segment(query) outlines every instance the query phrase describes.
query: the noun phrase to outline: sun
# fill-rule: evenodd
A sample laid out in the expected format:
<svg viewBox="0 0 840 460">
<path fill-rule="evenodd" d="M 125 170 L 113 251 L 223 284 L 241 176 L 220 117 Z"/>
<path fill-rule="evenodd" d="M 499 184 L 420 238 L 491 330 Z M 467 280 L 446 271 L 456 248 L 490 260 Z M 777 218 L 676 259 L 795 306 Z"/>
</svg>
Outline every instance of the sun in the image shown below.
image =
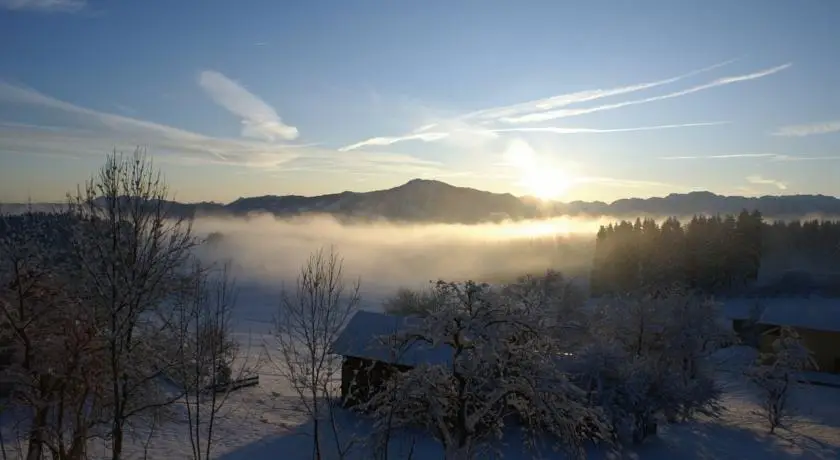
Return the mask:
<svg viewBox="0 0 840 460">
<path fill-rule="evenodd" d="M 515 140 L 509 144 L 505 155 L 507 163 L 519 171 L 520 177 L 517 185 L 526 190 L 528 194 L 545 201 L 555 200 L 563 196 L 574 183 L 573 178 L 557 167 L 549 162 L 546 158 L 538 156 L 536 151 L 526 142 L 522 140 Z"/>
<path fill-rule="evenodd" d="M 526 188 L 530 194 L 539 199 L 544 200 L 555 200 L 563 196 L 572 184 L 572 180 L 563 172 L 555 169 L 537 170 L 525 171 L 520 182 L 522 186 Z"/>
</svg>

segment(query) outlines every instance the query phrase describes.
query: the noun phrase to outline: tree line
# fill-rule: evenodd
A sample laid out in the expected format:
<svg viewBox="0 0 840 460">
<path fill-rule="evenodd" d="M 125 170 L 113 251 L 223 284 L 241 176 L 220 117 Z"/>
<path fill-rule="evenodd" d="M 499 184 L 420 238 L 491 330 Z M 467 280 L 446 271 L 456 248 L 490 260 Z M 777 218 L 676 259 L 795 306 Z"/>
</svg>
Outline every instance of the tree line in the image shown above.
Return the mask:
<svg viewBox="0 0 840 460">
<path fill-rule="evenodd" d="M 817 271 L 837 271 L 840 267 L 840 222 L 823 220 L 765 222 L 760 212 L 745 210 L 736 215 L 695 216 L 685 224 L 673 216 L 660 223 L 650 218 L 619 222 L 601 227 L 597 234 L 591 276 L 591 293 L 595 296 L 643 291 L 650 292 L 677 285 L 705 295 L 737 295 L 743 293 L 758 280 L 761 272 L 778 273 L 792 269 L 801 269 Z"/>
</svg>

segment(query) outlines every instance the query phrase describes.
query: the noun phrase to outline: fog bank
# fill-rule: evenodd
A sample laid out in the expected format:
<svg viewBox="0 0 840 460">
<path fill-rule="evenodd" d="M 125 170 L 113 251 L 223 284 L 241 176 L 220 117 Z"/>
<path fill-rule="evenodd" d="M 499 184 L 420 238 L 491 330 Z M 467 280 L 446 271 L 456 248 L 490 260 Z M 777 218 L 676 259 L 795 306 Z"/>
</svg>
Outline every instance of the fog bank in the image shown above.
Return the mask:
<svg viewBox="0 0 840 460">
<path fill-rule="evenodd" d="M 322 247 L 334 247 L 344 259 L 345 275 L 349 278 L 360 277 L 366 292 L 383 292 L 401 286 L 420 286 L 437 279 L 457 280 L 474 279 L 493 281 L 554 268 L 575 275 L 584 275 L 591 261 L 595 233 L 599 225 L 612 221 L 608 219 L 588 220 L 569 218 L 474 225 L 431 224 L 421 225 L 396 224 L 387 222 L 344 224 L 329 216 L 311 216 L 281 219 L 269 214 L 244 218 L 199 217 L 194 223 L 194 229 L 200 237 L 219 232 L 222 236 L 217 242 L 203 246 L 199 252 L 203 258 L 211 260 L 231 259 L 235 264 L 238 278 L 243 281 L 277 286 L 294 280 L 302 264 L 312 252 Z"/>
</svg>

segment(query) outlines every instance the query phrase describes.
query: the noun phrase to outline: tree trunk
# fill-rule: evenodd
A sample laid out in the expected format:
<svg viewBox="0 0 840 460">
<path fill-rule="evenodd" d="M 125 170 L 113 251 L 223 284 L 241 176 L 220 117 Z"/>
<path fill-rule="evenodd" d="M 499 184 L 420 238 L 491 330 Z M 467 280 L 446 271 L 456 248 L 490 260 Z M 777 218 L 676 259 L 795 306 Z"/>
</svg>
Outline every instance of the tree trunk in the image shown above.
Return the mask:
<svg viewBox="0 0 840 460">
<path fill-rule="evenodd" d="M 314 460 L 322 460 L 321 446 L 320 439 L 319 409 L 317 406 L 317 397 L 315 401 L 312 406 L 315 407 L 313 417 L 313 438 Z"/>
<path fill-rule="evenodd" d="M 115 423 L 112 430 L 112 460 L 119 460 L 121 457 L 121 453 L 123 445 L 123 426 L 119 423 Z"/>
<path fill-rule="evenodd" d="M 467 445 L 463 446 L 454 446 L 446 447 L 445 454 L 445 460 L 469 460 L 472 458 L 470 446 Z"/>
<path fill-rule="evenodd" d="M 31 427 L 29 431 L 29 442 L 27 456 L 27 460 L 41 460 L 43 455 L 43 449 L 44 443 L 43 438 L 43 434 L 46 427 L 48 412 L 47 408 L 38 408 L 35 413 Z"/>
</svg>

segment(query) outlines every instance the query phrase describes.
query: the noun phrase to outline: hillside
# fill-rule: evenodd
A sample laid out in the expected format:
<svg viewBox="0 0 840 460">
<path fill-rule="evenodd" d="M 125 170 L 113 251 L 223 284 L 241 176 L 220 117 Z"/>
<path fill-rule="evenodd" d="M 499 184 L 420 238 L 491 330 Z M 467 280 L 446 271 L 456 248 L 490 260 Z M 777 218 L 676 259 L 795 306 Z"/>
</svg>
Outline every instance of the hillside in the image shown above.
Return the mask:
<svg viewBox="0 0 840 460">
<path fill-rule="evenodd" d="M 469 224 L 483 222 L 564 216 L 605 216 L 634 218 L 640 216 L 683 216 L 697 214 L 736 213 L 743 209 L 757 209 L 770 218 L 801 218 L 807 216 L 840 217 L 840 198 L 821 195 L 796 195 L 751 197 L 718 195 L 710 192 L 694 192 L 683 194 L 671 194 L 664 197 L 620 199 L 611 203 L 575 201 L 571 202 L 544 202 L 531 198 L 483 191 L 470 188 L 453 186 L 436 180 L 415 179 L 390 189 L 367 192 L 345 192 L 315 196 L 275 195 L 241 198 L 227 204 L 205 202 L 199 203 L 173 203 L 173 211 L 180 215 L 246 215 L 252 213 L 266 212 L 279 216 L 290 216 L 314 213 L 327 213 L 342 219 L 382 219 L 412 222 L 456 223 Z M 58 205 L 48 203 L 30 204 L 3 204 L 0 210 L 5 213 L 20 213 L 31 207 L 39 211 Z"/>
</svg>

